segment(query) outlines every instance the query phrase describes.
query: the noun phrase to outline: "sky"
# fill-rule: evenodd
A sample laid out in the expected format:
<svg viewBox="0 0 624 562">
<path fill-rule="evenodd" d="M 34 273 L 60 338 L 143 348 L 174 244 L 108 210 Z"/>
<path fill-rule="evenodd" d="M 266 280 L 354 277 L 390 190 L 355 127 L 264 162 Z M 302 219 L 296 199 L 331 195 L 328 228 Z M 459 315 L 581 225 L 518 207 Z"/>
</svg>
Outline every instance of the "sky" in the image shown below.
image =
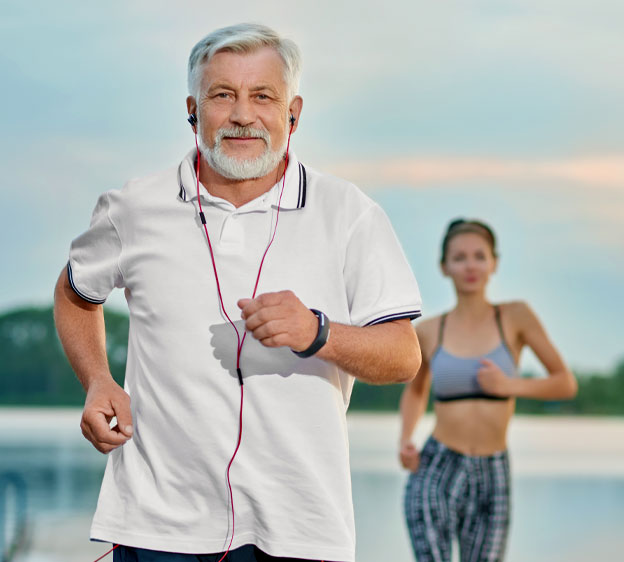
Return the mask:
<svg viewBox="0 0 624 562">
<path fill-rule="evenodd" d="M 624 355 L 621 321 L 624 311 L 624 116 L 624 4 L 618 0 L 563 0 L 407 2 L 366 0 L 291 2 L 241 0 L 235 3 L 112 0 L 103 4 L 71 0 L 18 2 L 11 0 L 0 9 L 0 66 L 3 86 L 0 90 L 0 234 L 2 242 L 0 312 L 23 305 L 49 305 L 56 278 L 66 260 L 70 241 L 86 228 L 99 192 L 122 187 L 126 180 L 177 164 L 194 143 L 186 119 L 186 64 L 189 51 L 200 38 L 217 27 L 248 20 L 268 25 L 299 43 L 305 60 L 300 92 L 305 104 L 292 147 L 305 165 L 352 180 L 383 206 L 393 223 L 421 287 L 425 315 L 435 315 L 453 306 L 453 291 L 438 269 L 439 245 L 447 223 L 458 216 L 484 219 L 493 226 L 499 238 L 501 261 L 488 295 L 495 301 L 524 299 L 533 307 L 571 367 L 582 370 L 610 370 Z M 122 294 L 110 298 L 110 306 L 124 307 Z M 539 371 L 529 353 L 522 365 Z"/>
</svg>

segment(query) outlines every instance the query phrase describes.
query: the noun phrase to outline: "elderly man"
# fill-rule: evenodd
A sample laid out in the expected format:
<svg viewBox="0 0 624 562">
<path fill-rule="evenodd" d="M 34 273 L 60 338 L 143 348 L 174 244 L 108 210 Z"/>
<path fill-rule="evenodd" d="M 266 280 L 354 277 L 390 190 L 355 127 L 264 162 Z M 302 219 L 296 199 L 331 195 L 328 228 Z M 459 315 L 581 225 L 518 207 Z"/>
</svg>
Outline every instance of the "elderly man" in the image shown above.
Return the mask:
<svg viewBox="0 0 624 562">
<path fill-rule="evenodd" d="M 379 384 L 411 380 L 420 366 L 420 349 L 409 320 L 420 316 L 419 289 L 382 209 L 348 182 L 316 172 L 301 163 L 287 147 L 301 117 L 302 97 L 296 96 L 301 64 L 297 46 L 262 25 L 238 25 L 214 31 L 195 46 L 190 55 L 187 107 L 197 145 L 176 168 L 127 183 L 123 189 L 101 195 L 88 230 L 72 242 L 68 264 L 57 283 L 55 312 L 58 331 L 71 364 L 87 392 L 81 429 L 99 451 L 110 454 L 90 538 L 116 544 L 114 558 L 120 561 L 318 560 L 354 561 L 355 542 L 345 415 L 354 379 Z M 114 287 L 124 287 L 131 317 L 125 390 L 112 380 L 107 363 L 101 305 Z"/>
</svg>

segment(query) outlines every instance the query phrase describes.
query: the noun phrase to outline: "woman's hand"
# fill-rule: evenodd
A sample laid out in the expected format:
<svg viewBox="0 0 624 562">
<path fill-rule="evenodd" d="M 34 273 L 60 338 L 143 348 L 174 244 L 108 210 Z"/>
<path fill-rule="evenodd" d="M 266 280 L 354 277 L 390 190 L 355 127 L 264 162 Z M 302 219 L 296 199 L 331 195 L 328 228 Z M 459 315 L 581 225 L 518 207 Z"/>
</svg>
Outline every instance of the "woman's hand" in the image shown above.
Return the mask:
<svg viewBox="0 0 624 562">
<path fill-rule="evenodd" d="M 481 366 L 477 373 L 477 379 L 480 386 L 485 393 L 502 397 L 507 397 L 512 395 L 511 388 L 510 379 L 493 361 L 483 358 L 480 360 Z"/>
<path fill-rule="evenodd" d="M 414 473 L 417 470 L 420 463 L 420 453 L 412 442 L 409 441 L 402 444 L 399 455 L 402 466 Z"/>
</svg>

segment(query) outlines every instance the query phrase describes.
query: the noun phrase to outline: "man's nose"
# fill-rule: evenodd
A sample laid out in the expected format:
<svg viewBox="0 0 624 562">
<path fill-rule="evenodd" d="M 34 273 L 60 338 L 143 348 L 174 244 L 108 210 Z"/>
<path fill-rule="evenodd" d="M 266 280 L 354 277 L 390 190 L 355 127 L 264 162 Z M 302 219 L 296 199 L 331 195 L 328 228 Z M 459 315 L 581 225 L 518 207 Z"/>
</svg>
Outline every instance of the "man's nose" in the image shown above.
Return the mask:
<svg viewBox="0 0 624 562">
<path fill-rule="evenodd" d="M 230 121 L 234 124 L 243 127 L 250 125 L 256 121 L 256 115 L 253 106 L 249 100 L 240 98 L 235 102 L 230 115 Z"/>
</svg>

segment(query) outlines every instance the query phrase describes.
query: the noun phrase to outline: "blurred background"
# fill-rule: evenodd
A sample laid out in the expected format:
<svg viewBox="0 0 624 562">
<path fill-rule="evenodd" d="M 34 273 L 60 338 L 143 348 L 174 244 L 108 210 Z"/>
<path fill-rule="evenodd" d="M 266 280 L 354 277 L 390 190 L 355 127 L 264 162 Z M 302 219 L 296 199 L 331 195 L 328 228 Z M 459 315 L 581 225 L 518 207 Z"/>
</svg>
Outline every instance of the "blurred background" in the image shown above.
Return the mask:
<svg viewBox="0 0 624 562">
<path fill-rule="evenodd" d="M 383 206 L 393 223 L 422 289 L 425 316 L 435 315 L 453 306 L 452 287 L 438 272 L 439 246 L 446 224 L 459 215 L 489 221 L 499 237 L 501 262 L 489 291 L 492 301 L 528 300 L 580 381 L 579 397 L 567 403 L 519 403 L 509 440 L 515 481 L 514 511 L 508 561 L 620 560 L 624 545 L 620 529 L 624 521 L 624 344 L 623 340 L 624 232 L 624 4 L 615 0 L 549 0 L 448 2 L 348 0 L 287 3 L 282 1 L 221 3 L 114 0 L 98 4 L 73 0 L 19 2 L 10 0 L 0 7 L 0 167 L 0 234 L 2 242 L 0 311 L 0 548 L 6 561 L 92 561 L 107 548 L 87 541 L 105 459 L 82 440 L 78 425 L 83 394 L 63 356 L 54 333 L 51 308 L 53 286 L 67 259 L 70 240 L 86 229 L 98 195 L 132 178 L 175 165 L 194 144 L 186 119 L 186 63 L 189 51 L 202 36 L 218 27 L 242 21 L 263 22 L 296 41 L 303 51 L 304 67 L 301 90 L 305 105 L 292 147 L 303 164 L 352 180 Z M 372 387 L 357 384 L 349 414 L 359 562 L 412 559 L 400 511 L 405 476 L 396 461 L 398 386 Z M 123 378 L 128 325 L 121 291 L 107 303 L 108 342 L 112 371 Z M 528 352 L 521 360 L 523 373 L 539 376 L 544 373 Z M 418 429 L 417 440 L 423 440 L 432 424 L 429 416 Z"/>
</svg>

